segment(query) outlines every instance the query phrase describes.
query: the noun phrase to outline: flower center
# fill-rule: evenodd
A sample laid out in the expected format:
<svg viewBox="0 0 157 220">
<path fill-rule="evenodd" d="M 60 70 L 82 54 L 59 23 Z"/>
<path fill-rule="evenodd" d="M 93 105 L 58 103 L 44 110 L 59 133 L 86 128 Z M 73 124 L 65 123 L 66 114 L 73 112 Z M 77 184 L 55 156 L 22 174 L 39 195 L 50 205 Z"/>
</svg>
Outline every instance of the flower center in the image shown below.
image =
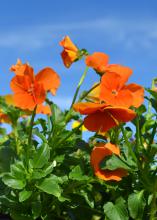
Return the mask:
<svg viewBox="0 0 157 220">
<path fill-rule="evenodd" d="M 28 91 L 29 94 L 30 92 L 32 96 L 34 93 L 34 84 L 31 84 L 27 91 Z"/>
<path fill-rule="evenodd" d="M 112 90 L 112 94 L 115 95 L 119 94 L 118 93 L 116 90 Z"/>
</svg>

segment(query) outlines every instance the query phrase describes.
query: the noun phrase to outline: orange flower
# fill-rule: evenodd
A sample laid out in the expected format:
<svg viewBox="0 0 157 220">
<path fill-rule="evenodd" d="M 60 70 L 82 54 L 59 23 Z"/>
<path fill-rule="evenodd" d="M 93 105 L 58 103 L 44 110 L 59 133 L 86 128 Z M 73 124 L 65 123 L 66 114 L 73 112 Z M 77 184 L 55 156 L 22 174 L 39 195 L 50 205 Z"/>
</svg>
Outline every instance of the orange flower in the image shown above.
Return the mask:
<svg viewBox="0 0 157 220">
<path fill-rule="evenodd" d="M 4 113 L 2 109 L 0 109 L 0 123 L 11 123 L 11 121 L 8 115 Z"/>
<path fill-rule="evenodd" d="M 121 168 L 115 169 L 117 170 L 104 170 L 100 169 L 100 163 L 104 158 L 113 154 L 117 155 L 118 157 L 120 154 L 120 152 L 119 147 L 110 143 L 104 144 L 105 143 L 100 143 L 96 145 L 92 151 L 90 159 L 92 167 L 93 167 L 95 175 L 99 178 L 106 181 L 112 180 L 119 181 L 123 178 L 121 177 L 123 177 L 127 175 L 127 171 Z"/>
<path fill-rule="evenodd" d="M 70 38 L 69 36 L 65 36 L 63 40 L 59 43 L 64 49 L 61 54 L 62 59 L 64 64 L 68 69 L 74 61 L 78 58 L 79 50 L 73 43 Z"/>
<path fill-rule="evenodd" d="M 37 104 L 36 114 L 45 114 L 49 115 L 51 114 L 51 110 L 49 106 L 47 105 L 39 104 L 38 106 Z M 11 94 L 7 94 L 9 95 L 5 95 L 4 98 L 5 101 L 7 105 L 10 105 L 15 106 L 14 100 L 14 96 Z M 25 114 L 23 115 L 21 115 L 25 117 L 27 115 L 31 115 L 31 111 L 30 111 L 27 109 L 24 110 Z"/>
<path fill-rule="evenodd" d="M 132 73 L 132 71 L 130 68 L 119 65 L 109 65 L 106 69 L 101 79 L 100 88 L 100 100 L 106 101 L 104 102 L 106 103 L 115 106 L 131 107 L 129 106 L 139 107 L 142 103 L 144 99 L 144 88 L 134 83 L 127 85 L 125 85 L 125 84 Z"/>
<path fill-rule="evenodd" d="M 105 71 L 106 67 L 108 63 L 109 58 L 108 55 L 105 54 L 101 52 L 96 52 L 91 55 L 88 55 L 85 60 L 87 66 L 94 68 L 97 72 L 103 74 Z"/>
<path fill-rule="evenodd" d="M 124 107 L 113 107 L 106 104 L 104 104 L 85 102 L 87 103 L 77 103 L 73 105 L 74 110 L 83 114 L 87 115 L 84 120 L 84 125 L 88 130 L 93 131 L 97 131 L 104 132 L 115 126 L 119 125 L 119 123 L 123 122 L 127 122 L 133 119 L 136 115 L 136 113 L 132 110 L 128 109 Z"/>
<path fill-rule="evenodd" d="M 36 114 L 42 114 L 51 115 L 51 110 L 49 106 L 47 105 L 37 105 Z"/>
<path fill-rule="evenodd" d="M 27 64 L 22 64 L 21 60 L 19 59 L 18 59 L 16 64 L 11 66 L 10 71 L 14 72 L 16 75 L 23 75 L 28 72 L 31 71 L 32 71 L 30 66 Z"/>
<path fill-rule="evenodd" d="M 35 107 L 37 105 L 42 104 L 45 100 L 47 91 L 51 91 L 54 95 L 60 83 L 60 79 L 56 72 L 52 69 L 48 67 L 42 69 L 35 77 L 34 72 L 32 67 L 31 67 L 27 64 L 21 64 L 20 69 L 15 68 L 14 71 L 16 75 L 11 81 L 11 82 L 10 86 L 14 93 L 13 97 L 14 99 L 15 106 L 16 106 L 22 109 L 27 109 L 32 111 Z M 21 68 L 24 66 L 26 68 Z"/>
</svg>

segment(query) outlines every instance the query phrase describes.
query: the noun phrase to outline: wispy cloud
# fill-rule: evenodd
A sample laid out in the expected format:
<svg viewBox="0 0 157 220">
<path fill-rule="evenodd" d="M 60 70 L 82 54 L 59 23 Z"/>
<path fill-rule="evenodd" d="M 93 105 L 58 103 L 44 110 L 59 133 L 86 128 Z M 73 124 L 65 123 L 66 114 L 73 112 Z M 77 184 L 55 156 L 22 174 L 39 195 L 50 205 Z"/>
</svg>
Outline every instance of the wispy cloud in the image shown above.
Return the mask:
<svg viewBox="0 0 157 220">
<path fill-rule="evenodd" d="M 154 46 L 154 42 L 157 47 L 157 24 L 156 26 L 157 21 L 149 19 L 141 20 L 137 21 L 134 19 L 127 19 L 125 20 L 120 18 L 112 17 L 108 17 L 95 20 L 89 20 L 81 22 L 65 23 L 39 25 L 26 27 L 17 28 L 4 31 L 0 31 L 0 47 L 19 48 L 24 50 L 29 48 L 29 49 L 36 49 L 41 48 L 48 45 L 52 40 L 52 38 L 55 39 L 63 34 L 68 33 L 76 33 L 81 31 L 81 33 L 86 34 L 98 33 L 103 36 L 118 43 L 123 42 L 124 47 L 130 48 L 139 46 L 146 49 Z"/>
</svg>

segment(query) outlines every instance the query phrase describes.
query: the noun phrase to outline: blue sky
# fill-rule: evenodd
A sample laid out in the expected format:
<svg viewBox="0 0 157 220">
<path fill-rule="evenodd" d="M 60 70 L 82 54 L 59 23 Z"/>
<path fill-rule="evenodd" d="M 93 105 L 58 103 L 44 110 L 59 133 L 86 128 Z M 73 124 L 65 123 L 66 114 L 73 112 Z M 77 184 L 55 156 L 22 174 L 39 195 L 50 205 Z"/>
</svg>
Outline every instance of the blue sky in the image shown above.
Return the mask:
<svg viewBox="0 0 157 220">
<path fill-rule="evenodd" d="M 78 62 L 73 64 L 69 70 L 65 68 L 60 57 L 61 48 L 58 43 L 65 35 L 69 35 L 79 48 L 85 48 L 91 53 L 97 51 L 106 52 L 110 57 L 110 63 L 117 63 L 131 67 L 135 71 L 129 81 L 149 87 L 151 83 L 152 78 L 157 76 L 157 57 L 156 53 L 157 49 L 157 0 L 131 0 L 133 1 L 112 0 L 108 1 L 104 0 L 92 0 L 88 1 L 82 0 L 76 1 L 68 0 L 64 1 L 48 0 L 29 0 L 25 1 L 13 0 L 2 0 L 0 10 L 0 96 L 11 92 L 9 85 L 10 80 L 14 75 L 8 70 L 11 65 L 16 63 L 18 57 L 24 62 L 29 62 L 34 68 L 36 73 L 41 69 L 47 66 L 54 68 L 61 78 L 61 85 L 57 93 L 57 96 L 53 98 L 62 108 L 69 106 L 75 89 L 79 79 L 84 69 L 84 62 Z M 88 73 L 83 89 L 88 89 L 98 78 L 96 74 L 92 70 Z"/>
</svg>

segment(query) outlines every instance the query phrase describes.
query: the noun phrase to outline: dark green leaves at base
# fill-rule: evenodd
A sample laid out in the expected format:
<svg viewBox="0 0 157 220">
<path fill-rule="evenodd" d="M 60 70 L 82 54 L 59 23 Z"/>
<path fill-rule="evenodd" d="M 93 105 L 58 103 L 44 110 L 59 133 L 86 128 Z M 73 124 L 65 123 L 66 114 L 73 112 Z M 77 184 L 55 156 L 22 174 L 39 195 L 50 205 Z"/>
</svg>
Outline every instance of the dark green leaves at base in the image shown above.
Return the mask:
<svg viewBox="0 0 157 220">
<path fill-rule="evenodd" d="M 41 148 L 38 148 L 36 152 L 32 161 L 32 164 L 34 168 L 42 168 L 48 161 L 50 156 L 50 152 L 48 144 L 44 143 L 46 144 L 41 144 L 43 145 L 39 147 Z"/>
<path fill-rule="evenodd" d="M 77 165 L 77 166 L 73 168 L 69 175 L 69 178 L 75 180 L 81 181 L 82 180 L 87 180 L 90 178 L 87 176 L 83 175 L 83 171 L 81 169 L 79 165 Z"/>
<path fill-rule="evenodd" d="M 7 174 L 3 176 L 2 180 L 4 183 L 5 184 L 10 187 L 14 189 L 23 189 L 25 187 L 26 183 L 27 182 L 23 179 L 24 180 L 18 179 L 17 179 L 9 174 Z"/>
<path fill-rule="evenodd" d="M 104 207 L 104 212 L 108 219 L 111 220 L 127 220 L 129 219 L 125 203 L 125 200 L 121 197 L 117 199 L 115 204 L 111 203 L 113 202 L 108 202 L 104 205 L 103 209 Z"/>
<path fill-rule="evenodd" d="M 128 203 L 128 207 L 130 215 L 133 219 L 139 220 L 142 219 L 144 208 L 146 204 L 143 193 L 144 193 L 143 189 L 142 191 L 134 193 L 133 192 L 130 196 L 129 194 Z"/>
<path fill-rule="evenodd" d="M 30 191 L 24 190 L 20 192 L 19 195 L 19 201 L 22 202 L 26 200 L 32 195 L 32 191 Z"/>
<path fill-rule="evenodd" d="M 60 197 L 62 192 L 62 190 L 59 185 L 55 178 L 52 176 L 48 178 L 46 178 L 38 184 L 35 186 L 42 191 L 55 196 L 58 197 Z"/>
</svg>

